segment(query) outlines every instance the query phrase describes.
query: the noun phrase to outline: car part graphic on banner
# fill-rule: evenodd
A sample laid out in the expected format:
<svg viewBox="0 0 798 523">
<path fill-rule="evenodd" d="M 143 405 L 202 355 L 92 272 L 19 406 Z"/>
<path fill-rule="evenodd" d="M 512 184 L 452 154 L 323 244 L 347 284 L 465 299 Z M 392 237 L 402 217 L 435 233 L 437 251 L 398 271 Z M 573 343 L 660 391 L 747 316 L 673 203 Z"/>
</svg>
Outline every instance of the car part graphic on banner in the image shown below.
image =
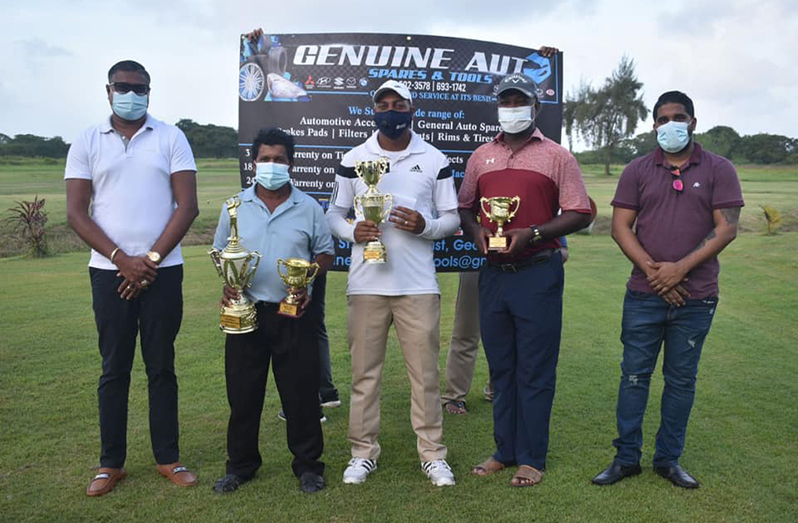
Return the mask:
<svg viewBox="0 0 798 523">
<path fill-rule="evenodd" d="M 413 130 L 448 156 L 458 189 L 472 150 L 494 138 L 499 133 L 495 89 L 505 75 L 521 72 L 533 78 L 542 106 L 535 123 L 548 138 L 560 142 L 562 126 L 562 52 L 548 59 L 539 55 L 536 49 L 468 39 L 405 34 L 330 33 L 326 34 L 285 34 L 263 35 L 253 43 L 242 36 L 239 60 L 239 135 L 241 186 L 253 184 L 254 172 L 251 143 L 260 128 L 277 126 L 295 136 L 296 146 L 292 178 L 293 185 L 311 195 L 326 209 L 333 189 L 336 170 L 343 154 L 366 140 L 376 129 L 373 119 L 372 93 L 389 78 L 404 82 L 413 94 L 415 111 L 413 121 Z M 435 263 L 439 271 L 477 270 L 484 262 L 470 238 L 460 235 L 435 242 Z M 337 240 L 334 270 L 347 270 L 349 263 L 349 244 Z"/>
</svg>

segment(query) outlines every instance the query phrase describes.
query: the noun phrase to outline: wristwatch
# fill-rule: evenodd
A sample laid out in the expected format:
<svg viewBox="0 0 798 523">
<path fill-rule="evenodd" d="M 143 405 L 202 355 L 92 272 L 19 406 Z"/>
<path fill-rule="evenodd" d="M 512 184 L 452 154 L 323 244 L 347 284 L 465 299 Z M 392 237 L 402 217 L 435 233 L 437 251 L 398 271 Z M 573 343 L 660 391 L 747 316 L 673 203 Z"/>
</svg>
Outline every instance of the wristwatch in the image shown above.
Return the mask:
<svg viewBox="0 0 798 523">
<path fill-rule="evenodd" d="M 536 225 L 534 225 L 529 227 L 532 231 L 532 237 L 530 240 L 530 244 L 536 244 L 543 240 L 543 238 L 539 229 Z"/>
<path fill-rule="evenodd" d="M 157 265 L 161 262 L 162 258 L 162 257 L 158 252 L 152 251 L 150 251 L 146 253 L 146 257 L 148 258 Z"/>
</svg>

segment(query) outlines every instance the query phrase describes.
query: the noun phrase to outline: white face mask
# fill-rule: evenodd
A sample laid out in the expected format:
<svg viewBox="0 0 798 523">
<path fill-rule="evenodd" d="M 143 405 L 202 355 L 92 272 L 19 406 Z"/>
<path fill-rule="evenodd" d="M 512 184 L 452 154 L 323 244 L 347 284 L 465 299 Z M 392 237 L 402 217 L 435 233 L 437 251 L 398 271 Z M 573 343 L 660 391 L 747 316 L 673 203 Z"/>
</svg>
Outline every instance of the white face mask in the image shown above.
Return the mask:
<svg viewBox="0 0 798 523">
<path fill-rule="evenodd" d="M 512 107 L 498 107 L 498 120 L 503 131 L 508 134 L 517 134 L 522 132 L 530 127 L 534 121 L 535 117 L 533 106 L 529 105 L 528 106 Z"/>
</svg>

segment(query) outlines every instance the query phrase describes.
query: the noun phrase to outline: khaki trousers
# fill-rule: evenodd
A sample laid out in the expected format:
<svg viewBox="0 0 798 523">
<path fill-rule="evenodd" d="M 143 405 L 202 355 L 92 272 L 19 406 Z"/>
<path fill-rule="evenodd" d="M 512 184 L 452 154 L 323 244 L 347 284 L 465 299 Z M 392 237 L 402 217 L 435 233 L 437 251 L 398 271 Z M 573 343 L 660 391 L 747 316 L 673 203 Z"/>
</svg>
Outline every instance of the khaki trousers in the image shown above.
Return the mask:
<svg viewBox="0 0 798 523">
<path fill-rule="evenodd" d="M 442 412 L 440 401 L 438 358 L 439 348 L 440 296 L 436 294 L 399 296 L 353 295 L 348 297 L 348 333 L 352 370 L 352 385 L 348 439 L 352 446 L 352 456 L 376 460 L 380 454 L 380 446 L 377 440 L 379 434 L 381 381 L 389 327 L 394 324 L 405 362 L 411 387 L 411 422 L 417 437 L 417 449 L 421 462 L 446 458 L 447 449 L 442 443 Z"/>
<path fill-rule="evenodd" d="M 447 358 L 445 378 L 446 382 L 446 388 L 442 398 L 444 402 L 451 401 L 464 401 L 470 389 L 473 377 L 480 339 L 478 286 L 479 272 L 460 272 L 459 285 L 456 302 L 453 331 Z"/>
</svg>

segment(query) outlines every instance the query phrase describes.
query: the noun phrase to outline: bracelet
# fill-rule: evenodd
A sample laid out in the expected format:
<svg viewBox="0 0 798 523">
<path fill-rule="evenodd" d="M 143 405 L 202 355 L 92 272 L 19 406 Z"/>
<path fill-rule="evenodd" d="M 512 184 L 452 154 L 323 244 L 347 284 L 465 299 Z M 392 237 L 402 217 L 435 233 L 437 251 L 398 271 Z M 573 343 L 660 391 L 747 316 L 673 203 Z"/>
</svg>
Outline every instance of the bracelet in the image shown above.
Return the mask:
<svg viewBox="0 0 798 523">
<path fill-rule="evenodd" d="M 111 253 L 111 254 L 109 258 L 112 264 L 113 262 L 114 264 L 114 259 L 120 250 L 119 246 L 118 248 L 117 246 Z"/>
</svg>

